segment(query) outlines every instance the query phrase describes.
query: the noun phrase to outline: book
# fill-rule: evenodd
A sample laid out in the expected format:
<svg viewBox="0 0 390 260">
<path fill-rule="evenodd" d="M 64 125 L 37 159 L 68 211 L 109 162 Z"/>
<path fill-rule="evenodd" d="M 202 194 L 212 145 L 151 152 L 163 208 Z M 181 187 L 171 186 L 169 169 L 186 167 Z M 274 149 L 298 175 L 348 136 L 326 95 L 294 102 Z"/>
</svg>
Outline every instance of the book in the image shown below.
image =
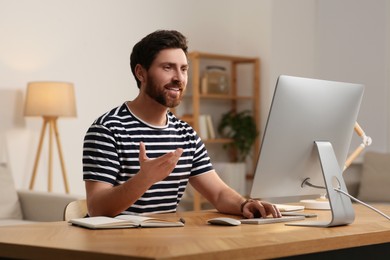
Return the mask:
<svg viewBox="0 0 390 260">
<path fill-rule="evenodd" d="M 203 140 L 207 140 L 209 138 L 208 134 L 207 121 L 207 115 L 205 115 L 201 114 L 200 116 L 199 114 L 199 135 Z"/>
<path fill-rule="evenodd" d="M 212 120 L 211 115 L 206 115 L 207 126 L 208 132 L 208 137 L 212 139 L 215 139 L 216 135 L 215 137 L 215 133 L 214 126 Z"/>
<path fill-rule="evenodd" d="M 134 215 L 118 215 L 120 216 L 112 217 L 100 216 L 83 218 L 79 218 L 68 220 L 73 225 L 79 226 L 91 229 L 102 229 L 125 228 L 148 227 L 183 227 L 184 223 L 181 221 L 176 221 L 165 219 L 153 217 L 149 217 Z"/>
</svg>

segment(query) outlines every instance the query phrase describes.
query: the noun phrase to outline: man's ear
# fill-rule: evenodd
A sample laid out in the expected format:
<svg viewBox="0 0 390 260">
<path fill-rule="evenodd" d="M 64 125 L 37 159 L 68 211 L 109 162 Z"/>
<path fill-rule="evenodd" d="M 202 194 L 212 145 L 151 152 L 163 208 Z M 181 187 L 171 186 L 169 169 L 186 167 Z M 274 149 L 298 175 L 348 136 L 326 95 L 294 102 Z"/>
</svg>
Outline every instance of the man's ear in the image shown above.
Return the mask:
<svg viewBox="0 0 390 260">
<path fill-rule="evenodd" d="M 146 75 L 146 70 L 139 64 L 138 63 L 135 67 L 135 74 L 138 80 L 143 83 L 145 81 Z"/>
</svg>

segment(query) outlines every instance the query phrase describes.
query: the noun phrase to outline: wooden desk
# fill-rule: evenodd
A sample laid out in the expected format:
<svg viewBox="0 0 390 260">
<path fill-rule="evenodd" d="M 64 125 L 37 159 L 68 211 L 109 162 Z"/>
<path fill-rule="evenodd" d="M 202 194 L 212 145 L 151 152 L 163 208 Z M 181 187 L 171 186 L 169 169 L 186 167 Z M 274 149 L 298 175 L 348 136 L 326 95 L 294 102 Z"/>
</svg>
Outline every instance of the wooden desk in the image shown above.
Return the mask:
<svg viewBox="0 0 390 260">
<path fill-rule="evenodd" d="M 291 256 L 348 248 L 356 248 L 367 245 L 384 244 L 385 250 L 390 250 L 390 222 L 376 213 L 360 205 L 355 205 L 356 219 L 352 225 L 328 228 L 286 226 L 282 223 L 262 225 L 242 225 L 233 227 L 207 225 L 206 219 L 222 215 L 213 211 L 183 212 L 169 215 L 176 218 L 183 217 L 186 221 L 185 227 L 173 228 L 148 228 L 101 230 L 90 230 L 70 225 L 65 222 L 54 222 L 4 227 L 0 227 L 0 256 L 5 257 L 32 259 L 148 259 L 249 259 L 272 258 Z M 376 206 L 387 214 L 390 214 L 390 205 Z M 328 211 L 319 211 L 319 218 L 325 218 Z"/>
</svg>

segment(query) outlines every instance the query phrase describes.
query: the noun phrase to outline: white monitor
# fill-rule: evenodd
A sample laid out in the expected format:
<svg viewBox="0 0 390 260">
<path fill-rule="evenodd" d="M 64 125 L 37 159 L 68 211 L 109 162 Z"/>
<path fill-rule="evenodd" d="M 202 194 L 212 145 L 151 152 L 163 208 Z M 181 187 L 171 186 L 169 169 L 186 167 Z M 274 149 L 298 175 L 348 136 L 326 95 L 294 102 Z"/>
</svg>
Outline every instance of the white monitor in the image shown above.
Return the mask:
<svg viewBox="0 0 390 260">
<path fill-rule="evenodd" d="M 358 114 L 361 101 L 363 96 L 364 86 L 360 84 L 356 84 L 295 77 L 282 75 L 278 78 L 264 134 L 250 195 L 253 198 L 259 198 L 276 203 L 295 202 L 308 197 L 317 197 L 321 194 L 328 193 L 332 210 L 348 204 L 342 217 L 347 219 L 325 224 L 326 226 L 352 223 L 354 216 L 349 210 L 350 199 L 339 193 L 334 194 L 330 182 L 337 183 L 342 189 L 346 189 L 342 176 L 342 170 L 349 151 L 350 144 Z M 310 178 L 310 183 L 319 186 L 326 187 L 327 191 L 302 184 L 306 178 Z"/>
</svg>

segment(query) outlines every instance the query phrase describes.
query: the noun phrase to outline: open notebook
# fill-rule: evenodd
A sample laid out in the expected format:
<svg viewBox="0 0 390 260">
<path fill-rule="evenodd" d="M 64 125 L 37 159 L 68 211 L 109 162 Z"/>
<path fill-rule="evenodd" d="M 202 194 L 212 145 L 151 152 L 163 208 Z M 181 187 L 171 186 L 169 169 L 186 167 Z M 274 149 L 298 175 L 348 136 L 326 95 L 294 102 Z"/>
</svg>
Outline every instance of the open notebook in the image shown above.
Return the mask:
<svg viewBox="0 0 390 260">
<path fill-rule="evenodd" d="M 180 221 L 174 221 L 166 219 L 151 217 L 140 216 L 134 215 L 120 215 L 113 218 L 109 217 L 101 216 L 82 218 L 72 219 L 68 222 L 74 225 L 83 227 L 91 229 L 101 229 L 124 228 L 147 227 L 183 227 L 184 223 Z"/>
</svg>

